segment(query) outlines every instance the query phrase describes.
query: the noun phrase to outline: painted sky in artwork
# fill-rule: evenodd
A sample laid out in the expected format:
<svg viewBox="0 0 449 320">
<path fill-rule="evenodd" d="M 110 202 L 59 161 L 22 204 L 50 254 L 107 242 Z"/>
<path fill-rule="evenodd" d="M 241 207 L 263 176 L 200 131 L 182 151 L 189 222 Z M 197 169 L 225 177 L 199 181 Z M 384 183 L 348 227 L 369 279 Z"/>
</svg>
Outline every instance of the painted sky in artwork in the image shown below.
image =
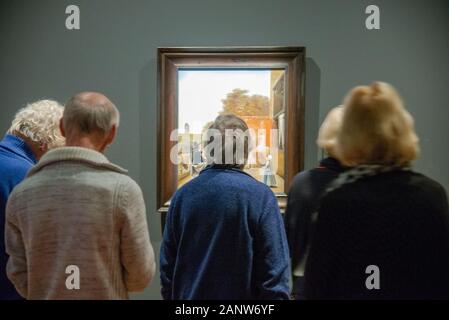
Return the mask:
<svg viewBox="0 0 449 320">
<path fill-rule="evenodd" d="M 227 93 L 229 93 L 236 88 L 248 90 L 248 95 L 262 95 L 270 97 L 270 70 L 179 70 L 178 75 L 178 115 L 179 133 L 184 133 L 185 122 L 189 124 L 191 133 L 200 133 L 207 122 L 213 121 L 218 114 L 222 109 L 222 104 L 221 100 L 225 98 Z"/>
</svg>

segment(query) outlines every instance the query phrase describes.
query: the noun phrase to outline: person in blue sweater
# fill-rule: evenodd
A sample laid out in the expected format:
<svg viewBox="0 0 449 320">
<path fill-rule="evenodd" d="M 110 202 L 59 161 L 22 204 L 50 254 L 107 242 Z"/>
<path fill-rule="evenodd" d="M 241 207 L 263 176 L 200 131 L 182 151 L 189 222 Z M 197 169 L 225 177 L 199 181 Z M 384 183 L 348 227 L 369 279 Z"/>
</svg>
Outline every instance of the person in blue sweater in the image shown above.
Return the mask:
<svg viewBox="0 0 449 320">
<path fill-rule="evenodd" d="M 0 300 L 13 300 L 22 299 L 6 275 L 6 268 L 8 257 L 5 251 L 4 233 L 5 227 L 5 211 L 8 198 L 13 188 L 21 182 L 26 176 L 30 168 L 35 165 L 40 158 L 48 149 L 64 145 L 64 140 L 59 131 L 59 122 L 63 113 L 63 107 L 56 102 L 51 100 L 42 100 L 27 105 L 17 113 L 8 132 L 0 142 Z"/>
<path fill-rule="evenodd" d="M 209 165 L 195 178 L 179 189 L 172 198 L 167 217 L 160 254 L 161 294 L 165 300 L 187 300 L 289 299 L 289 258 L 288 245 L 282 219 L 276 198 L 270 188 L 246 173 L 242 170 L 247 159 L 249 147 L 249 139 L 237 134 L 233 138 L 233 143 L 217 143 L 208 156 L 208 148 L 217 137 L 216 134 L 208 140 L 205 150 Z M 220 133 L 224 138 L 226 129 L 247 131 L 248 127 L 243 120 L 233 115 L 219 115 L 209 129 Z M 226 164 L 224 160 L 226 151 L 232 149 L 232 163 Z M 236 145 L 244 145 L 244 152 L 235 152 Z"/>
</svg>

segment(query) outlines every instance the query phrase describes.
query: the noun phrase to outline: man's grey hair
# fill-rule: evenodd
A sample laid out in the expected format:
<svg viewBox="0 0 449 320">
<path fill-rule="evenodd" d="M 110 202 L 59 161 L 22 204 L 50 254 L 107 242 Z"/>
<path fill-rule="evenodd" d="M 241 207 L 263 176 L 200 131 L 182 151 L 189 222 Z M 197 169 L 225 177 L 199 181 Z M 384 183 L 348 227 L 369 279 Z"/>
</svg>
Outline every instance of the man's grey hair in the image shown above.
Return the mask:
<svg viewBox="0 0 449 320">
<path fill-rule="evenodd" d="M 62 146 L 64 145 L 65 141 L 61 134 L 59 127 L 59 122 L 62 117 L 64 108 L 58 102 L 51 100 L 41 100 L 28 104 L 17 112 L 7 133 L 17 136 L 30 139 L 32 141 L 40 145 L 44 145 L 49 149 Z"/>
<path fill-rule="evenodd" d="M 216 118 L 203 135 L 203 139 L 205 147 L 205 156 L 209 164 L 221 164 L 243 168 L 248 158 L 248 155 L 252 147 L 250 131 L 245 121 L 237 116 L 232 114 L 222 114 Z"/>
<path fill-rule="evenodd" d="M 95 93 L 80 93 L 73 97 L 66 103 L 63 118 L 64 127 L 67 132 L 73 132 L 87 134 L 94 132 L 99 132 L 106 133 L 110 131 L 114 125 L 118 127 L 120 115 L 118 110 L 112 102 L 103 95 Z M 96 98 L 91 98 L 92 95 L 96 95 Z"/>
</svg>

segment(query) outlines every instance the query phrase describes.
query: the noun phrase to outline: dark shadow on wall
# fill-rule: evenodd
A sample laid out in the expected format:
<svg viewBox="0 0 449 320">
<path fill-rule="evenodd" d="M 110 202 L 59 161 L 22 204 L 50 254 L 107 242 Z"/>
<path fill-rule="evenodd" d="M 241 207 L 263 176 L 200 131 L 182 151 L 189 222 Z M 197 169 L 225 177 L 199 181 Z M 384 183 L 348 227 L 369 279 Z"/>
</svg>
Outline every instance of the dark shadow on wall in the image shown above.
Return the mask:
<svg viewBox="0 0 449 320">
<path fill-rule="evenodd" d="M 318 149 L 316 142 L 319 126 L 320 100 L 320 89 L 321 71 L 315 61 L 311 58 L 306 58 L 306 65 L 305 106 L 305 153 L 304 157 L 305 169 L 309 169 L 315 167 L 319 158 Z"/>
</svg>

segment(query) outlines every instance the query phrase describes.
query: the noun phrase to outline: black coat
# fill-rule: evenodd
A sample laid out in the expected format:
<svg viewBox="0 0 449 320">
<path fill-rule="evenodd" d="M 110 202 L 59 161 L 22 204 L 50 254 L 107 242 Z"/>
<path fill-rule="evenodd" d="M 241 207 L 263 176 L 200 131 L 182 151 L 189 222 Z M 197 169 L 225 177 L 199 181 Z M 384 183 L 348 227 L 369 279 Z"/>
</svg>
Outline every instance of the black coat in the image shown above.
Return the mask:
<svg viewBox="0 0 449 320">
<path fill-rule="evenodd" d="M 449 219 L 448 202 L 445 190 L 440 184 L 420 174 L 409 171 L 393 171 L 359 179 L 355 182 L 344 185 L 323 197 L 305 270 L 305 296 L 311 299 L 412 299 L 449 298 Z M 380 288 L 368 290 L 366 280 L 373 272 L 367 272 L 367 267 L 373 265 L 379 268 Z"/>
<path fill-rule="evenodd" d="M 345 170 L 336 159 L 329 157 L 322 160 L 317 168 L 302 172 L 295 176 L 289 192 L 287 206 L 285 216 L 285 223 L 289 245 L 292 267 L 293 270 L 302 262 L 305 257 L 306 250 L 310 241 L 312 230 L 312 222 L 311 224 L 312 215 L 318 210 L 320 199 L 329 183 Z"/>
</svg>

